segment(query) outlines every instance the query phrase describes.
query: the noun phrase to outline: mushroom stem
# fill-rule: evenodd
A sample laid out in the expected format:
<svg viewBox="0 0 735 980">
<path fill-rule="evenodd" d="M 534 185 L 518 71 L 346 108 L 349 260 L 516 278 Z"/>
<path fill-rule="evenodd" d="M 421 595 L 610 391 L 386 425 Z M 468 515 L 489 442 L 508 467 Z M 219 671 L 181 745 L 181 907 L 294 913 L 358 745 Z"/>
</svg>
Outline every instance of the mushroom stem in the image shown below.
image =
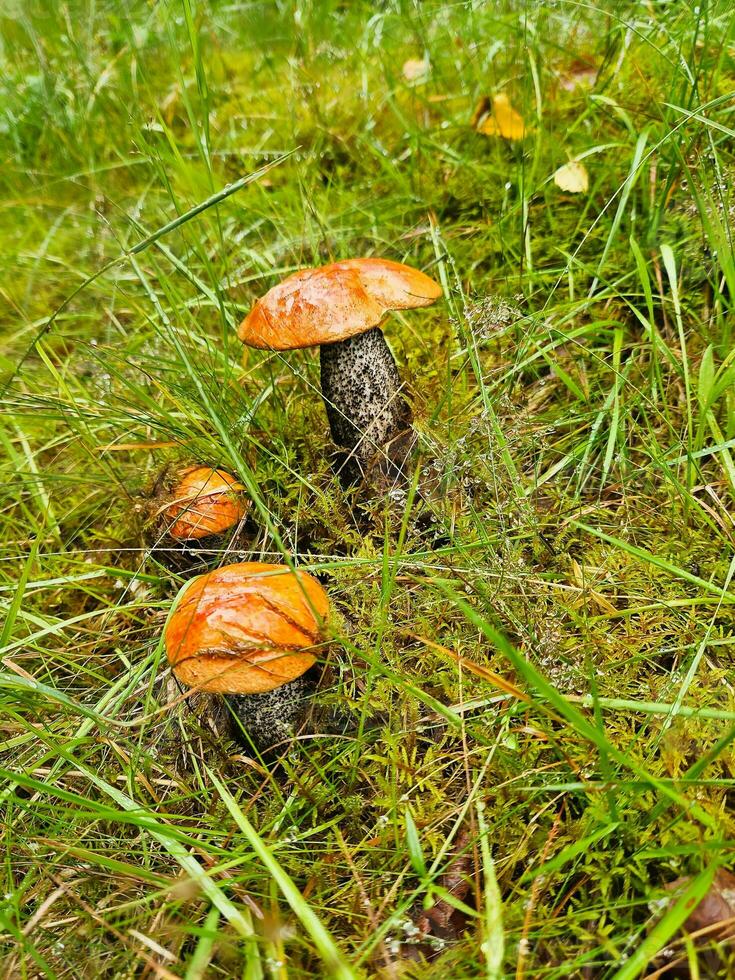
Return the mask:
<svg viewBox="0 0 735 980">
<path fill-rule="evenodd" d="M 312 706 L 312 699 L 318 683 L 318 674 L 313 668 L 296 679 L 266 693 L 239 695 L 225 695 L 224 699 L 233 716 L 233 736 L 246 748 L 254 746 L 262 756 L 288 742 L 305 722 Z"/>
<path fill-rule="evenodd" d="M 380 329 L 376 327 L 363 333 L 335 343 L 321 345 L 320 352 L 322 393 L 333 438 L 337 444 L 348 451 L 358 470 L 362 470 L 379 455 L 400 466 L 407 454 L 408 448 L 400 436 L 410 432 L 412 416 L 410 408 L 401 395 L 401 380 L 393 357 Z"/>
</svg>

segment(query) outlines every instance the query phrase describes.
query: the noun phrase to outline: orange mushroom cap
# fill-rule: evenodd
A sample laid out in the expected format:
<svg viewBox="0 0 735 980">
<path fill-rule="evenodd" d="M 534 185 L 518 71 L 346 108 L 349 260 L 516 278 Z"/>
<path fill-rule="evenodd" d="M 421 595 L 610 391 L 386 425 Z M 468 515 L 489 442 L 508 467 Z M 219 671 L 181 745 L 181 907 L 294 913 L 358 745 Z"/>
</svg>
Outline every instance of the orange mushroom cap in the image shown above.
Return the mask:
<svg viewBox="0 0 735 980">
<path fill-rule="evenodd" d="M 384 310 L 417 308 L 433 304 L 442 294 L 440 285 L 424 273 L 412 267 L 391 260 L 376 258 L 357 258 L 334 263 L 334 268 L 354 271 L 358 273 L 366 290 L 373 299 L 383 306 Z"/>
<path fill-rule="evenodd" d="M 287 350 L 337 342 L 364 332 L 379 324 L 389 309 L 405 309 L 430 305 L 441 295 L 441 288 L 436 282 L 419 270 L 390 260 L 374 258 L 357 258 L 338 262 L 313 269 L 302 270 L 288 277 L 258 300 L 238 329 L 239 339 L 251 347 Z"/>
<path fill-rule="evenodd" d="M 322 640 L 322 626 L 328 615 L 329 603 L 325 591 L 315 579 L 301 571 L 293 572 L 281 565 L 257 563 L 239 563 L 226 566 L 192 580 L 181 594 L 166 626 L 164 639 L 167 656 L 177 678 L 185 684 L 205 691 L 233 694 L 265 693 L 296 679 L 316 662 L 314 647 Z"/>
<path fill-rule="evenodd" d="M 225 471 L 208 467 L 192 467 L 182 471 L 180 481 L 174 489 L 174 500 L 163 509 L 166 519 L 173 522 L 167 531 L 175 540 L 192 540 L 223 532 L 233 526 L 247 514 L 250 504 L 243 495 L 244 487 L 235 477 Z"/>
</svg>

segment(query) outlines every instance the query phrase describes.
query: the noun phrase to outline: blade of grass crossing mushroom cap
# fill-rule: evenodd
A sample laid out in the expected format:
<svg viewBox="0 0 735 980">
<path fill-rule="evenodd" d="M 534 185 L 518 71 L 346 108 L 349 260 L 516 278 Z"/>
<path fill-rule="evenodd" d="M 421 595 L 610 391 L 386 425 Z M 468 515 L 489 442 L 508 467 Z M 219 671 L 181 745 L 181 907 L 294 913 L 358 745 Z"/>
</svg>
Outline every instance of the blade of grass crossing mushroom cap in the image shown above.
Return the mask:
<svg viewBox="0 0 735 980">
<path fill-rule="evenodd" d="M 303 897 L 293 881 L 280 865 L 265 843 L 245 816 L 234 798 L 211 770 L 205 766 L 208 775 L 239 828 L 258 857 L 272 876 L 291 908 L 311 937 L 328 971 L 329 976 L 344 980 L 356 980 L 357 975 L 344 958 L 331 935 Z"/>
<path fill-rule="evenodd" d="M 188 356 L 175 330 L 171 329 L 169 336 L 189 375 L 194 384 L 211 421 L 229 454 L 231 464 L 245 486 L 251 499 L 263 522 L 273 539 L 286 565 L 291 571 L 295 571 L 293 560 L 280 535 L 272 519 L 270 511 L 261 496 L 260 491 L 247 462 L 230 437 L 227 425 L 220 417 L 191 360 Z M 135 258 L 130 256 L 131 264 L 164 324 L 171 327 L 171 321 L 142 269 Z M 299 584 L 305 601 L 312 614 L 317 615 L 310 597 L 299 578 Z"/>
<path fill-rule="evenodd" d="M 393 354 L 380 329 L 385 315 L 389 310 L 408 310 L 432 305 L 441 295 L 441 286 L 418 269 L 385 258 L 363 257 L 342 260 L 317 267 L 302 269 L 282 280 L 257 300 L 238 328 L 238 337 L 244 344 L 259 349 L 286 350 L 319 347 L 321 393 L 333 441 L 343 451 L 339 469 L 343 479 L 352 484 L 372 471 L 397 478 L 412 452 L 412 409 L 402 394 L 404 388 Z"/>
</svg>

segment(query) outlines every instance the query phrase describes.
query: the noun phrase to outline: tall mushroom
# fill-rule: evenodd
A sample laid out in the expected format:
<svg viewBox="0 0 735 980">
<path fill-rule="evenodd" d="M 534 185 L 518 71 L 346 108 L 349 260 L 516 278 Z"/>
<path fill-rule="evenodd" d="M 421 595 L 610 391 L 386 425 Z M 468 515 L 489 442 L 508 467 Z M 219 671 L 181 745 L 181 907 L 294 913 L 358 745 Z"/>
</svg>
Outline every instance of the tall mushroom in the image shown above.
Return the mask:
<svg viewBox="0 0 735 980">
<path fill-rule="evenodd" d="M 364 472 L 378 456 L 391 458 L 400 466 L 405 451 L 400 436 L 410 430 L 412 413 L 401 393 L 401 380 L 393 357 L 379 326 L 387 311 L 429 306 L 441 295 L 440 285 L 420 271 L 386 259 L 358 258 L 300 271 L 290 276 L 260 298 L 238 328 L 239 339 L 251 347 L 287 350 L 320 345 L 322 393 L 334 442 L 348 451 L 357 472 Z"/>
<path fill-rule="evenodd" d="M 195 578 L 181 592 L 167 623 L 164 636 L 166 653 L 177 679 L 202 691 L 223 694 L 241 726 L 240 737 L 243 731 L 262 754 L 287 739 L 306 716 L 314 682 L 307 672 L 316 662 L 316 648 L 323 638 L 322 630 L 329 611 L 329 601 L 321 585 L 307 573 L 290 571 L 282 565 L 255 563 L 236 563 Z"/>
</svg>

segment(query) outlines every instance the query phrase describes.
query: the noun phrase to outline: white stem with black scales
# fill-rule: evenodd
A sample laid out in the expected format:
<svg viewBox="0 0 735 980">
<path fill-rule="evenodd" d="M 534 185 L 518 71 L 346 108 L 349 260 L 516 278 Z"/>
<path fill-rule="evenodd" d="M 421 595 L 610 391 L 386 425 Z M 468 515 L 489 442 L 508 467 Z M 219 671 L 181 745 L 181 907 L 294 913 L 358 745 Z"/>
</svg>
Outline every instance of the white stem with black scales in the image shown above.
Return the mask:
<svg viewBox="0 0 735 980">
<path fill-rule="evenodd" d="M 364 469 L 379 455 L 389 455 L 394 463 L 402 462 L 387 447 L 396 442 L 401 434 L 410 431 L 411 410 L 401 395 L 401 380 L 393 357 L 380 329 L 376 327 L 362 334 L 334 343 L 320 346 L 321 386 L 331 432 L 335 443 L 348 451 L 359 468 Z"/>
<path fill-rule="evenodd" d="M 281 748 L 293 738 L 308 716 L 318 681 L 318 672 L 312 669 L 305 674 L 269 692 L 259 694 L 237 695 L 225 695 L 225 701 L 235 717 L 233 734 L 244 746 L 254 745 L 260 754 L 266 754 L 277 748 Z"/>
</svg>

